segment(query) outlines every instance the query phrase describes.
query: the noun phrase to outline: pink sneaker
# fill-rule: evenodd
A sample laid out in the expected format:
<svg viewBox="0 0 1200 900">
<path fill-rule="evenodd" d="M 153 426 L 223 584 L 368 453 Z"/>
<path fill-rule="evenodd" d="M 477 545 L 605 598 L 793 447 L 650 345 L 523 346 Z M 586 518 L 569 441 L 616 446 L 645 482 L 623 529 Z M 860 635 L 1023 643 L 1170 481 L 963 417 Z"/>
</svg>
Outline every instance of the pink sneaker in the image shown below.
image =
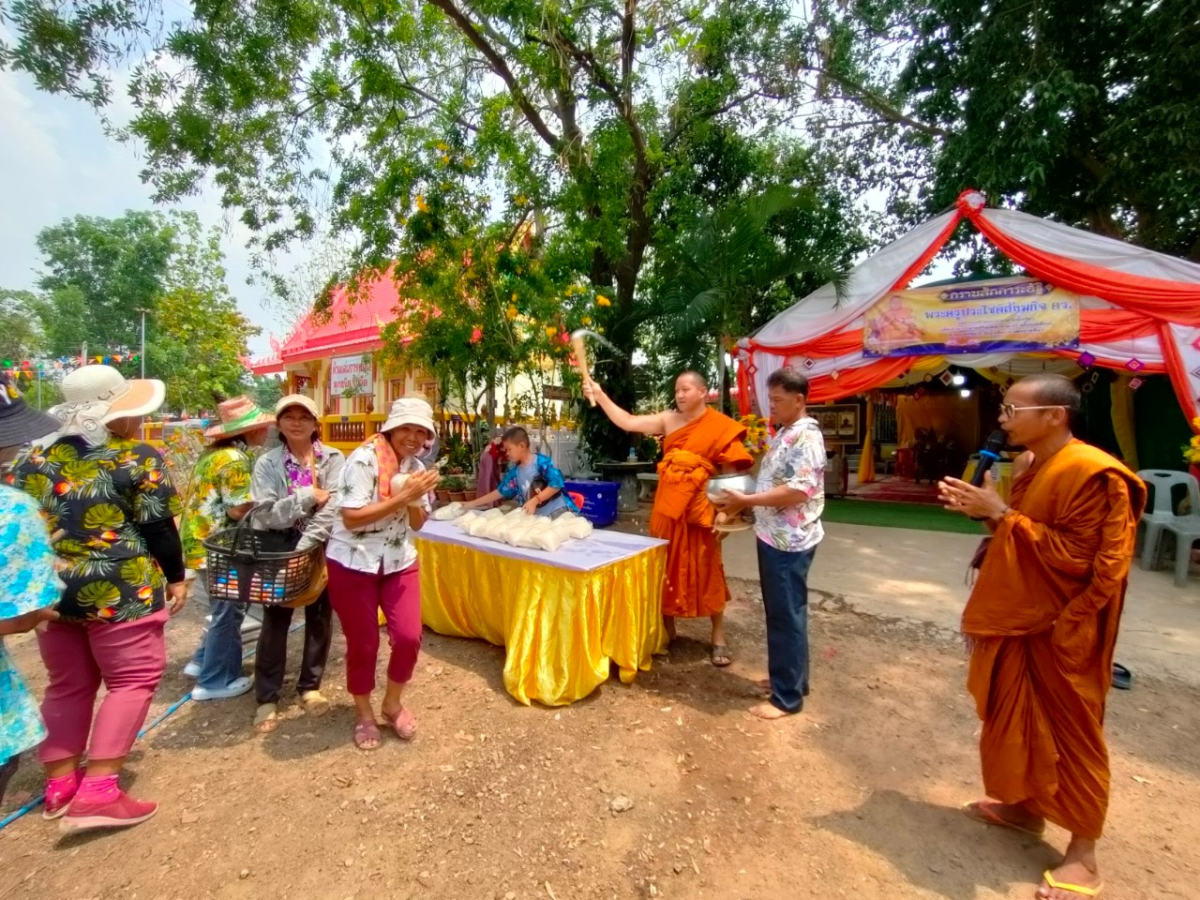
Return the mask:
<svg viewBox="0 0 1200 900">
<path fill-rule="evenodd" d="M 64 834 L 69 834 L 108 828 L 122 828 L 141 824 L 154 816 L 158 808 L 156 803 L 137 801 L 120 790 L 115 799 L 99 802 L 75 799 L 60 822 L 60 831 Z"/>
<path fill-rule="evenodd" d="M 70 785 L 70 776 L 65 776 L 61 779 L 50 779 L 46 790 L 42 817 L 46 820 L 54 820 L 62 817 L 76 795 L 83 776 L 82 770 L 78 770 L 73 774 L 74 780 Z M 53 783 L 62 781 L 62 788 L 56 790 Z"/>
</svg>

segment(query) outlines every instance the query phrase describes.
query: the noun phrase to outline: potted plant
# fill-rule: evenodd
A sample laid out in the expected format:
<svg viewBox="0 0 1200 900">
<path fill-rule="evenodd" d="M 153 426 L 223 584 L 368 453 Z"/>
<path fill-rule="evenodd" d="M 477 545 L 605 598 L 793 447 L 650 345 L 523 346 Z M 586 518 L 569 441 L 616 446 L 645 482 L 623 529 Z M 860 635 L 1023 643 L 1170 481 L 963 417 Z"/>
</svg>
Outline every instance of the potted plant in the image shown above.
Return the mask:
<svg viewBox="0 0 1200 900">
<path fill-rule="evenodd" d="M 440 503 L 447 503 L 451 501 L 450 483 L 452 479 L 444 476 L 439 482 L 435 491 L 435 496 Z"/>
<path fill-rule="evenodd" d="M 450 500 L 454 502 L 461 502 L 465 500 L 464 493 L 465 486 L 462 478 L 458 476 L 452 476 L 446 479 L 447 485 L 447 489 L 449 490 Z"/>
<path fill-rule="evenodd" d="M 463 492 L 465 501 L 474 501 L 477 497 L 477 490 L 467 483 L 464 488 Z"/>
</svg>

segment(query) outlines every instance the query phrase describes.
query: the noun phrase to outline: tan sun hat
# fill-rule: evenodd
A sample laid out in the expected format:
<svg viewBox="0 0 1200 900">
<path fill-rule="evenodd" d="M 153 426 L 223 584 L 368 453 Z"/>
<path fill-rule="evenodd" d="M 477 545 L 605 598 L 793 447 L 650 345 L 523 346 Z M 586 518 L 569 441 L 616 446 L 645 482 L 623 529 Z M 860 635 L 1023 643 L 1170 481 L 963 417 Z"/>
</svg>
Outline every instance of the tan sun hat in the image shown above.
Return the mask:
<svg viewBox="0 0 1200 900">
<path fill-rule="evenodd" d="M 239 435 L 260 428 L 268 427 L 275 422 L 274 416 L 258 407 L 249 397 L 243 395 L 223 402 L 218 406 L 218 413 L 221 423 L 208 429 L 205 433 L 206 438 L 224 438 Z"/>
<path fill-rule="evenodd" d="M 298 406 L 302 408 L 315 418 L 319 419 L 318 409 L 314 400 L 303 394 L 291 394 L 283 397 L 275 404 L 275 415 L 277 420 L 287 408 L 294 406 Z"/>
<path fill-rule="evenodd" d="M 110 437 L 106 425 L 118 419 L 142 417 L 156 411 L 165 400 L 165 384 L 160 380 L 126 379 L 114 367 L 103 365 L 85 365 L 68 374 L 61 383 L 64 402 L 49 411 L 64 424 L 57 433 L 59 437 L 79 436 L 92 446 L 101 446 Z"/>
<path fill-rule="evenodd" d="M 130 418 L 148 415 L 161 407 L 165 399 L 165 383 L 155 379 L 125 379 L 118 370 L 110 366 L 97 364 L 80 367 L 63 378 L 61 386 L 65 404 L 76 407 L 102 403 L 106 408 L 100 419 L 105 425 L 119 418 Z"/>
<path fill-rule="evenodd" d="M 380 432 L 385 433 L 407 424 L 417 425 L 427 430 L 431 436 L 436 436 L 436 428 L 433 421 L 433 412 L 431 407 L 425 399 L 415 397 L 397 399 L 392 405 L 387 419 L 380 428 Z"/>
</svg>

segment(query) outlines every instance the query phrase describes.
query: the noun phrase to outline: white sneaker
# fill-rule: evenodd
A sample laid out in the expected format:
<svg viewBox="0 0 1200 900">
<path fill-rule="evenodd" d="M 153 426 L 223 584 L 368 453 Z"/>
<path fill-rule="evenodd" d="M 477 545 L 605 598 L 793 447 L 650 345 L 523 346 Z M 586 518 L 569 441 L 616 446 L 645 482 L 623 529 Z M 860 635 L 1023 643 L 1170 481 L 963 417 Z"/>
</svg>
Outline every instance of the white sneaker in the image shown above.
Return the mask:
<svg viewBox="0 0 1200 900">
<path fill-rule="evenodd" d="M 250 691 L 253 686 L 253 679 L 247 676 L 243 676 L 236 679 L 224 688 L 208 689 L 197 687 L 192 690 L 191 697 L 193 701 L 207 701 L 228 699 L 240 696 Z"/>
<path fill-rule="evenodd" d="M 198 678 L 201 672 L 201 667 L 197 664 L 193 662 L 190 662 L 184 667 L 183 672 L 184 676 L 191 678 Z"/>
</svg>

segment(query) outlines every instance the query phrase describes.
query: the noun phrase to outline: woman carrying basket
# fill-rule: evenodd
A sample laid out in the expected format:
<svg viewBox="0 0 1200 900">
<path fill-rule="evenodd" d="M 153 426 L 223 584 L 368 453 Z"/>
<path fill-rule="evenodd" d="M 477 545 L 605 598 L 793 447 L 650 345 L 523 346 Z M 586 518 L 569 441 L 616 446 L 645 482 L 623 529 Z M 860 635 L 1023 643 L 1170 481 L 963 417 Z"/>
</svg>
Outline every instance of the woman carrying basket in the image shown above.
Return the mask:
<svg viewBox="0 0 1200 900">
<path fill-rule="evenodd" d="M 63 532 L 54 549 L 66 565 L 60 574 L 66 586 L 58 611 L 61 617 L 38 632 L 38 646 L 50 678 L 41 709 L 48 736 L 37 752 L 48 776 L 44 813 L 47 818 L 63 817 L 62 832 L 137 825 L 153 816 L 158 806 L 127 797 L 117 780 L 167 664 L 164 630 L 168 617 L 180 611 L 186 603 L 185 568 L 175 518 L 181 507 L 162 458 L 153 447 L 139 441 L 142 417 L 161 407 L 166 389 L 161 381 L 126 380 L 114 367 L 89 364 L 67 375 L 60 385 L 66 402 L 51 411 L 63 424 L 53 445 L 31 450 L 14 467 L 14 484 L 39 501 L 52 532 Z M 108 689 L 97 709 L 94 704 L 102 681 Z M 80 768 L 86 750 L 86 771 Z"/>
<path fill-rule="evenodd" d="M 281 435 L 281 445 L 265 453 L 255 465 L 251 493 L 257 509 L 251 514 L 254 527 L 280 532 L 283 545 L 303 552 L 325 546 L 336 513 L 330 488 L 339 482 L 345 461 L 343 453 L 318 441 L 319 427 L 315 402 L 304 395 L 286 395 L 275 405 L 276 423 Z M 255 689 L 258 706 L 253 724 L 259 733 L 271 732 L 278 726 L 278 707 L 286 668 L 287 640 L 294 610 L 287 606 L 265 606 L 255 662 Z M 332 613 L 328 588 L 304 608 L 305 630 L 301 669 L 297 687 L 304 711 L 313 716 L 323 716 L 331 706 L 319 691 L 332 639 Z"/>
<path fill-rule="evenodd" d="M 356 706 L 355 746 L 363 750 L 375 750 L 382 742 L 372 703 L 379 646 L 379 610 L 383 611 L 391 649 L 381 713 L 402 741 L 413 739 L 417 723 L 402 702 L 402 693 L 413 674 L 422 638 L 417 559 L 412 532 L 422 528 L 429 510 L 428 495 L 439 479 L 437 470 L 426 470 L 418 458 L 436 436 L 430 405 L 418 397 L 396 400 L 380 431 L 350 455 L 340 482 L 338 510 L 327 552 L 330 595 L 347 642 L 347 684 Z"/>
<path fill-rule="evenodd" d="M 235 527 L 251 508 L 252 461 L 247 449 L 265 445 L 274 417 L 261 409 L 248 397 L 242 396 L 220 403 L 218 413 L 221 422 L 204 433 L 213 442 L 195 463 L 180 528 L 185 560 L 189 569 L 197 572 L 192 584 L 192 598 L 206 602 L 212 611 L 209 627 L 184 674 L 197 680 L 190 697 L 196 701 L 213 701 L 240 696 L 252 688 L 252 680 L 242 675 L 243 660 L 241 627 L 246 611 L 244 604 L 210 597 L 207 588 L 206 552 L 202 542 L 219 531 Z"/>
</svg>

